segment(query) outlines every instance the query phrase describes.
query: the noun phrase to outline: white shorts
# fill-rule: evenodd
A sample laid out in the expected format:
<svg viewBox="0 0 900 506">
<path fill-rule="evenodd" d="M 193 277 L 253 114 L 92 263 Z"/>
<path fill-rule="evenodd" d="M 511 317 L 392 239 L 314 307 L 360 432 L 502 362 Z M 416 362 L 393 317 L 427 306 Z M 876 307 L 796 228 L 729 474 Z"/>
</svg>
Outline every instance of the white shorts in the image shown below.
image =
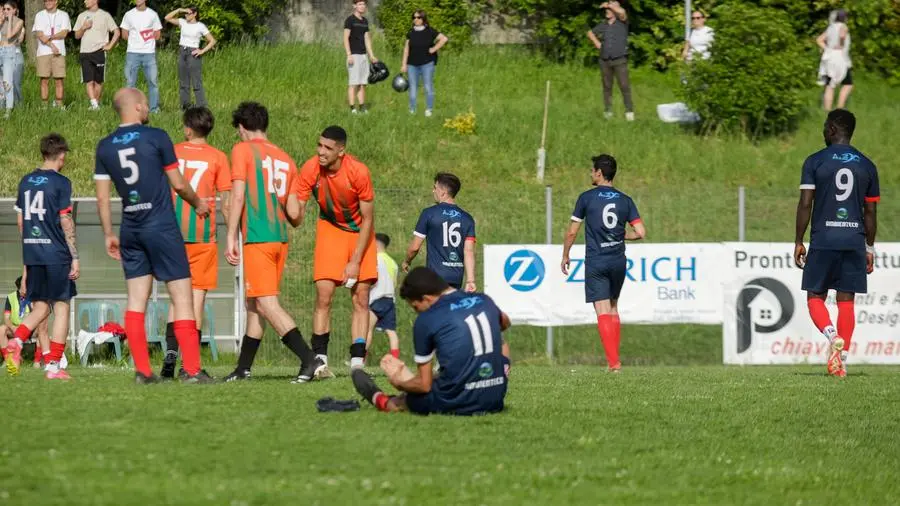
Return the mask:
<svg viewBox="0 0 900 506">
<path fill-rule="evenodd" d="M 370 72 L 370 65 L 367 55 L 363 55 L 353 54 L 353 65 L 348 65 L 349 83 L 350 86 L 363 85 L 368 85 L 368 79 Z"/>
</svg>

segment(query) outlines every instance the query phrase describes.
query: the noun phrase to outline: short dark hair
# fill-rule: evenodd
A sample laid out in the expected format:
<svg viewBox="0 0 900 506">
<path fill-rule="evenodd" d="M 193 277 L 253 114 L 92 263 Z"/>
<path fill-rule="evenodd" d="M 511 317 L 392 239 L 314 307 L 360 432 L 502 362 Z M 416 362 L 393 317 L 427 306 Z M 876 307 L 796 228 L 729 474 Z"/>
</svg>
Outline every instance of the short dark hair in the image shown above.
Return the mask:
<svg viewBox="0 0 900 506">
<path fill-rule="evenodd" d="M 185 8 L 187 9 L 193 12 L 194 12 L 198 19 L 199 19 L 200 13 L 198 6 L 194 5 L 190 5 Z"/>
<path fill-rule="evenodd" d="M 391 242 L 390 238 L 387 234 L 381 233 L 376 233 L 375 235 L 375 239 L 383 244 L 385 248 L 387 248 Z"/>
<path fill-rule="evenodd" d="M 265 106 L 257 102 L 247 101 L 239 104 L 237 108 L 232 114 L 232 125 L 235 129 L 242 125 L 247 131 L 255 131 L 266 132 L 269 124 L 269 119 L 268 112 Z"/>
<path fill-rule="evenodd" d="M 854 135 L 856 124 L 856 119 L 853 113 L 845 109 L 835 109 L 828 114 L 826 121 L 826 129 L 830 126 L 834 128 L 838 133 L 843 135 L 849 140 Z"/>
<path fill-rule="evenodd" d="M 448 283 L 433 271 L 425 267 L 416 267 L 410 271 L 404 280 L 400 288 L 400 297 L 405 300 L 410 301 L 417 301 L 421 300 L 427 295 L 433 295 L 437 296 L 441 294 L 449 288 Z"/>
<path fill-rule="evenodd" d="M 22 277 L 20 276 L 16 278 L 15 282 L 15 286 L 18 291 L 21 287 L 22 281 Z"/>
<path fill-rule="evenodd" d="M 455 198 L 461 188 L 461 180 L 455 175 L 448 172 L 440 172 L 435 175 L 434 182 L 444 187 L 450 194 L 452 198 Z"/>
<path fill-rule="evenodd" d="M 321 137 L 332 140 L 336 141 L 338 144 L 345 145 L 347 140 L 347 134 L 345 130 L 341 127 L 336 125 L 331 125 L 324 129 L 322 133 L 321 132 Z"/>
<path fill-rule="evenodd" d="M 41 139 L 40 144 L 40 150 L 44 160 L 56 159 L 60 154 L 66 153 L 70 151 L 67 142 L 60 134 L 54 133 L 50 133 Z"/>
<path fill-rule="evenodd" d="M 604 178 L 608 181 L 612 182 L 616 176 L 617 170 L 617 162 L 613 156 L 606 154 L 602 154 L 597 156 L 592 157 L 593 169 L 601 171 Z"/>
<path fill-rule="evenodd" d="M 19 10 L 19 4 L 14 0 L 5 0 L 1 5 L 7 5 L 11 7 L 15 10 Z"/>
<path fill-rule="evenodd" d="M 215 124 L 215 120 L 212 112 L 207 107 L 190 107 L 183 113 L 183 125 L 192 130 L 197 134 L 204 138 L 208 137 L 214 128 Z"/>
<path fill-rule="evenodd" d="M 835 21 L 840 22 L 846 22 L 848 18 L 848 14 L 845 10 L 841 9 L 837 9 L 835 17 Z"/>
</svg>

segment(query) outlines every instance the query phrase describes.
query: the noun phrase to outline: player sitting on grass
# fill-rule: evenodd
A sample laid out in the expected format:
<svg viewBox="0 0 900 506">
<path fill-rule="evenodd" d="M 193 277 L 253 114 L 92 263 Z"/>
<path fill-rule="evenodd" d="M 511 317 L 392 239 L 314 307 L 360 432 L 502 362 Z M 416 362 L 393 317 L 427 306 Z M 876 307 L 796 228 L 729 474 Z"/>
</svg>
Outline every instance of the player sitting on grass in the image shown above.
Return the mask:
<svg viewBox="0 0 900 506">
<path fill-rule="evenodd" d="M 413 373 L 402 361 L 390 355 L 385 355 L 381 361 L 381 366 L 393 386 L 403 393 L 396 396 L 389 396 L 379 389 L 370 376 L 360 368 L 351 371 L 354 386 L 359 393 L 381 411 L 408 411 L 419 414 L 446 414 L 469 415 L 499 412 L 504 408 L 504 398 L 506 394 L 509 362 L 509 351 L 500 333 L 510 326 L 509 319 L 486 294 L 464 293 L 449 286 L 438 274 L 424 267 L 419 267 L 412 270 L 403 282 L 399 295 L 419 314 L 414 325 L 414 347 L 417 372 Z M 432 361 L 436 358 L 442 363 L 439 377 L 433 377 Z"/>
<path fill-rule="evenodd" d="M 390 243 L 390 236 L 378 232 L 375 236 L 376 241 L 377 257 L 378 280 L 372 287 L 369 297 L 370 319 L 369 329 L 366 341 L 366 353 L 368 354 L 371 344 L 374 330 L 381 330 L 388 336 L 391 355 L 399 359 L 399 340 L 396 330 L 396 311 L 394 295 L 398 270 L 397 264 L 386 251 Z"/>
</svg>

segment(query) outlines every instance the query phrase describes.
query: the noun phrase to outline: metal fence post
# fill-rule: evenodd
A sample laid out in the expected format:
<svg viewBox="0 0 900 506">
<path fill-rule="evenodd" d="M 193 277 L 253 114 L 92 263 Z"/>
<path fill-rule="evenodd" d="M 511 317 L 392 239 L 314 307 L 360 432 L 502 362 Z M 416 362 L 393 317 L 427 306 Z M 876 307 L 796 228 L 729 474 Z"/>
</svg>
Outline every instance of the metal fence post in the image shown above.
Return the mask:
<svg viewBox="0 0 900 506">
<path fill-rule="evenodd" d="M 545 216 L 546 220 L 545 224 L 546 230 L 545 240 L 546 244 L 551 245 L 553 236 L 552 229 L 553 225 L 552 212 L 552 187 L 548 185 L 545 188 Z M 548 326 L 546 329 L 546 352 L 548 360 L 553 361 L 554 334 L 554 330 L 552 326 Z"/>
<path fill-rule="evenodd" d="M 744 242 L 746 239 L 746 188 L 743 186 L 739 186 L 738 191 L 738 238 L 739 242 Z"/>
</svg>

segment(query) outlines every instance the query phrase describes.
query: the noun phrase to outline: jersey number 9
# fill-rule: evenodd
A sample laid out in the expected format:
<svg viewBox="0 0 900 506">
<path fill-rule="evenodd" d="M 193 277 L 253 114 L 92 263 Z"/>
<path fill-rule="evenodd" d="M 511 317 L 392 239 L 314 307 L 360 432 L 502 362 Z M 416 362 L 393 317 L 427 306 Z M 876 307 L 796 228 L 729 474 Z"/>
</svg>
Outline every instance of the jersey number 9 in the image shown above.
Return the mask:
<svg viewBox="0 0 900 506">
<path fill-rule="evenodd" d="M 848 199 L 853 191 L 854 181 L 854 176 L 852 171 L 848 168 L 842 168 L 835 174 L 835 185 L 839 192 L 835 196 L 836 200 L 840 202 Z"/>
</svg>

